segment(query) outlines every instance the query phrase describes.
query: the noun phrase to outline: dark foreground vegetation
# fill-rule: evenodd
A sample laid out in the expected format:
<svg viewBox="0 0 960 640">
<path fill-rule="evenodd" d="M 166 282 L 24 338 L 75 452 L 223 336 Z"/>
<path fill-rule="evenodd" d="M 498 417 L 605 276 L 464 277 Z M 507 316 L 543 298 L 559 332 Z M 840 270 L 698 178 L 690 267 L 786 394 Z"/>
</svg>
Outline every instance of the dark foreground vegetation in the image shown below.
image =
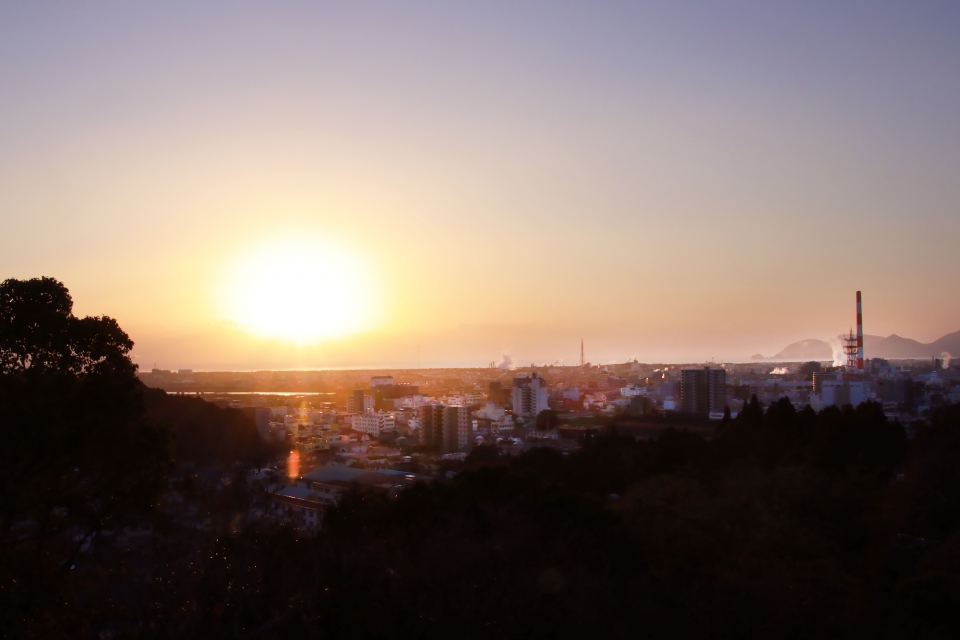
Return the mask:
<svg viewBox="0 0 960 640">
<path fill-rule="evenodd" d="M 178 471 L 186 462 L 251 462 L 263 454 L 236 417 L 148 394 L 136 385 L 128 359 L 129 340 L 110 319 L 84 319 L 90 332 L 62 328 L 75 323 L 65 303 L 38 321 L 57 294 L 53 281 L 7 282 L 1 287 L 0 424 L 4 440 L 0 465 L 0 623 L 7 637 L 186 638 L 662 637 L 667 638 L 947 638 L 960 636 L 960 406 L 942 408 L 908 442 L 899 424 L 888 422 L 877 405 L 799 412 L 784 400 L 763 411 L 755 401 L 734 420 L 725 419 L 712 440 L 670 428 L 653 441 L 612 433 L 588 438 L 581 452 L 566 456 L 544 447 L 512 459 L 484 446 L 474 450 L 453 480 L 417 486 L 393 498 L 370 492 L 350 493 L 327 515 L 320 533 L 306 533 L 254 514 L 258 508 L 256 489 L 238 472 L 227 487 L 205 494 Z M 150 546 L 135 552 L 84 552 L 84 542 L 134 514 L 156 529 Z M 204 531 L 178 524 L 172 495 L 208 499 Z"/>
</svg>

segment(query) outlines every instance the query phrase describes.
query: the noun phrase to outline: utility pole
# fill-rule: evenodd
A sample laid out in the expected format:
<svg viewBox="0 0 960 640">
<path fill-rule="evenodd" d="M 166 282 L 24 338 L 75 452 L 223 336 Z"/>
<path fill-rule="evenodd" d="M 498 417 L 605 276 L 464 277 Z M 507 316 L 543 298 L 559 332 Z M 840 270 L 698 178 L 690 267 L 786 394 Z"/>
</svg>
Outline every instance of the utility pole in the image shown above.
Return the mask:
<svg viewBox="0 0 960 640">
<path fill-rule="evenodd" d="M 580 365 L 582 368 L 585 364 L 584 351 L 584 346 L 583 339 L 581 339 L 580 360 Z"/>
</svg>

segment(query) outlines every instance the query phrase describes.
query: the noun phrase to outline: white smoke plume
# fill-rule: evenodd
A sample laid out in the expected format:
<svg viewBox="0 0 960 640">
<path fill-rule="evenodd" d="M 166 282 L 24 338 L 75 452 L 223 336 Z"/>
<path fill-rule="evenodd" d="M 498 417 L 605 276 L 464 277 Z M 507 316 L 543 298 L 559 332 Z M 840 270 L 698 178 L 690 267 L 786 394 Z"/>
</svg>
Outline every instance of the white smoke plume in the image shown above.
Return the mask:
<svg viewBox="0 0 960 640">
<path fill-rule="evenodd" d="M 789 373 L 789 369 L 786 367 L 776 367 L 769 373 L 772 375 L 785 375 Z"/>
<path fill-rule="evenodd" d="M 952 358 L 951 354 L 945 351 L 941 354 L 942 368 L 944 369 L 948 369 Z"/>
<path fill-rule="evenodd" d="M 833 355 L 833 366 L 837 367 L 846 365 L 846 357 L 843 350 L 842 338 L 845 336 L 839 336 L 838 338 L 830 340 L 829 343 L 831 347 Z"/>
<path fill-rule="evenodd" d="M 496 365 L 498 369 L 511 370 L 515 368 L 513 360 L 510 354 L 506 352 L 503 352 L 500 360 Z"/>
</svg>

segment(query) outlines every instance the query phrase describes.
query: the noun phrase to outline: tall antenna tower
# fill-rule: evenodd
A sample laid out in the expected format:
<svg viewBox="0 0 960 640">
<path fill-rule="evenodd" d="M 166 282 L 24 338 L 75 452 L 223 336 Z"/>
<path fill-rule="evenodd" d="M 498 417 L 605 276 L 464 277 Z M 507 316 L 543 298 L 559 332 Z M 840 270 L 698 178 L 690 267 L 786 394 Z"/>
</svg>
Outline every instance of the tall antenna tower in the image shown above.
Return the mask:
<svg viewBox="0 0 960 640">
<path fill-rule="evenodd" d="M 580 367 L 582 367 L 585 365 L 584 350 L 584 346 L 583 339 L 581 339 L 580 360 Z"/>
<path fill-rule="evenodd" d="M 853 368 L 857 368 L 858 350 L 859 352 L 858 339 L 851 328 L 849 336 L 841 336 L 843 343 L 843 350 L 846 357 L 846 367 L 853 369 Z"/>
</svg>

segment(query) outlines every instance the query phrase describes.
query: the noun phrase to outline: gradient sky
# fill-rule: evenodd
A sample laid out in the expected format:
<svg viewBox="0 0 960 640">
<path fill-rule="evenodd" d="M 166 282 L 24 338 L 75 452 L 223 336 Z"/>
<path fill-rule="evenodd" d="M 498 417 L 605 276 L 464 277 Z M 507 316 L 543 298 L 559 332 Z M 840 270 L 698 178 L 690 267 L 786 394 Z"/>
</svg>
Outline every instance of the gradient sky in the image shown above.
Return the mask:
<svg viewBox="0 0 960 640">
<path fill-rule="evenodd" d="M 833 337 L 854 323 L 854 290 L 863 289 L 866 333 L 930 341 L 960 328 L 960 6 L 955 2 L 873 2 L 454 3 L 160 2 L 0 2 L 0 277 L 54 276 L 71 288 L 78 314 L 109 314 L 131 334 L 142 367 L 210 369 L 408 366 L 421 365 L 483 365 L 508 351 L 517 363 L 577 362 L 581 336 L 591 361 L 733 359 L 773 353 L 796 339 Z M 292 239 L 345 249 L 369 272 L 376 305 L 362 333 L 309 345 L 255 338 L 225 318 L 219 301 L 234 264 Z M 297 295 L 263 300 L 283 314 L 298 311 Z"/>
</svg>

